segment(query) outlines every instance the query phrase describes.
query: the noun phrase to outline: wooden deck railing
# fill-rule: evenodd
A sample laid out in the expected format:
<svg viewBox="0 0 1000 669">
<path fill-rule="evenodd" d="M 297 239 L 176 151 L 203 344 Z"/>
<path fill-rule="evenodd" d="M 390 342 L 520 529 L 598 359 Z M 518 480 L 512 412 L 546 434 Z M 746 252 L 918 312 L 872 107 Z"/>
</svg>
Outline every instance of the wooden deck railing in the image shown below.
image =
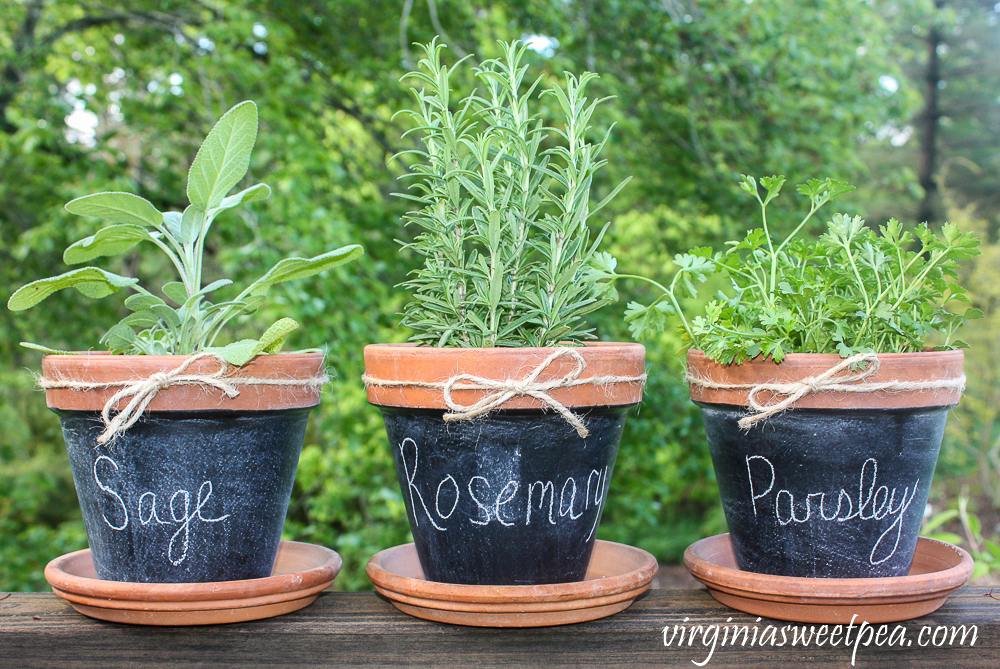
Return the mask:
<svg viewBox="0 0 1000 669">
<path fill-rule="evenodd" d="M 398 612 L 384 599 L 372 593 L 325 593 L 309 608 L 277 618 L 246 623 L 203 627 L 142 627 L 96 621 L 75 612 L 66 602 L 48 593 L 14 593 L 0 599 L 0 665 L 3 669 L 97 667 L 104 669 L 123 667 L 339 667 L 362 666 L 409 667 L 589 667 L 828 667 L 945 668 L 1000 668 L 1000 600 L 990 596 L 988 588 L 965 586 L 934 614 L 880 629 L 855 627 L 847 637 L 839 634 L 836 646 L 817 624 L 808 646 L 792 634 L 809 631 L 785 629 L 786 644 L 780 646 L 781 628 L 791 623 L 757 619 L 719 605 L 703 590 L 651 590 L 628 610 L 606 619 L 567 626 L 518 630 L 462 627 L 423 621 Z M 751 639 L 743 644 L 724 643 L 735 626 L 748 626 Z M 768 624 L 776 627 L 772 646 Z"/>
</svg>

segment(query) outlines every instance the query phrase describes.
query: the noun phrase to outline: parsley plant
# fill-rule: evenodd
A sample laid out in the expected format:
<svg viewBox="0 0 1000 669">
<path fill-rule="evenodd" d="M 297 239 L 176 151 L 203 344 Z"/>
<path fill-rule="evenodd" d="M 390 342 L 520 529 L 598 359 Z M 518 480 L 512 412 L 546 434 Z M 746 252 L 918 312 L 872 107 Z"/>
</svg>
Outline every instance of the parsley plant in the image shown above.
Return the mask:
<svg viewBox="0 0 1000 669">
<path fill-rule="evenodd" d="M 625 316 L 635 337 L 645 337 L 665 328 L 670 317 L 678 316 L 686 341 L 720 364 L 739 363 L 762 355 L 780 363 L 787 353 L 839 353 L 843 358 L 866 352 L 884 353 L 918 351 L 926 346 L 931 333 L 941 332 L 944 341 L 934 348 L 949 349 L 966 345 L 953 337 L 965 320 L 982 316 L 977 309 L 950 311 L 953 303 L 969 303 L 965 289 L 954 282 L 960 261 L 979 254 L 979 239 L 948 222 L 937 235 L 923 223 L 911 233 L 893 218 L 875 232 L 860 217 L 834 213 L 824 234 L 814 241 L 797 236 L 817 211 L 835 197 L 854 188 L 835 179 L 811 180 L 797 187 L 799 193 L 809 198 L 809 211 L 788 235 L 776 238 L 768 225 L 767 206 L 779 193 L 786 179 L 780 175 L 759 179 L 743 175 L 741 187 L 760 203 L 763 227 L 750 230 L 742 240 L 729 242 L 727 251 L 713 254 L 709 248 L 697 248 L 674 257 L 676 272 L 668 288 L 645 277 L 616 274 L 613 259 L 599 255 L 593 262 L 595 276 L 609 292 L 619 278 L 634 278 L 654 284 L 661 295 L 647 305 L 631 302 Z M 697 296 L 696 286 L 718 271 L 729 279 L 731 289 L 719 292 L 700 315 L 689 319 L 682 311 L 679 298 Z"/>
</svg>

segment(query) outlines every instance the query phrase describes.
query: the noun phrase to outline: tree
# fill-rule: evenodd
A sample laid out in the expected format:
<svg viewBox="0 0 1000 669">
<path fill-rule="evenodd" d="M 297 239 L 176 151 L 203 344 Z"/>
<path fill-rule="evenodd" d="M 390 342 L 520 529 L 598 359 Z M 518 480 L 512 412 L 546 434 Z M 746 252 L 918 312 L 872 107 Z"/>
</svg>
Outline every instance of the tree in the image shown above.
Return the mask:
<svg viewBox="0 0 1000 669">
<path fill-rule="evenodd" d="M 945 186 L 961 206 L 975 204 L 979 215 L 988 220 L 987 237 L 995 239 L 1000 223 L 1000 123 L 1000 39 L 996 36 L 1000 19 L 1000 5 L 986 0 L 905 0 L 888 3 L 881 8 L 892 29 L 892 38 L 900 55 L 904 80 L 888 83 L 914 95 L 921 105 L 913 117 L 900 116 L 884 126 L 872 125 L 872 134 L 883 141 L 874 141 L 867 154 L 873 163 L 889 174 L 909 173 L 906 179 L 893 183 L 884 175 L 875 173 L 871 195 L 891 198 L 897 215 L 919 221 L 943 222 L 946 212 L 939 181 L 946 175 Z M 878 204 L 876 210 L 888 209 L 888 205 Z"/>
<path fill-rule="evenodd" d="M 520 17 L 529 29 L 558 40 L 557 66 L 593 67 L 600 72 L 607 91 L 618 96 L 615 140 L 625 155 L 618 168 L 637 177 L 623 206 L 649 210 L 664 202 L 739 221 L 748 210 L 734 188 L 738 174 L 786 174 L 792 181 L 827 175 L 851 181 L 863 172 L 855 150 L 865 122 L 880 124 L 896 110 L 897 100 L 883 96 L 878 76 L 895 71 L 881 37 L 885 29 L 883 20 L 868 4 L 826 1 L 757 3 L 731 0 L 708 2 L 672 0 L 666 2 L 566 3 L 539 21 L 535 3 L 525 3 Z"/>
</svg>

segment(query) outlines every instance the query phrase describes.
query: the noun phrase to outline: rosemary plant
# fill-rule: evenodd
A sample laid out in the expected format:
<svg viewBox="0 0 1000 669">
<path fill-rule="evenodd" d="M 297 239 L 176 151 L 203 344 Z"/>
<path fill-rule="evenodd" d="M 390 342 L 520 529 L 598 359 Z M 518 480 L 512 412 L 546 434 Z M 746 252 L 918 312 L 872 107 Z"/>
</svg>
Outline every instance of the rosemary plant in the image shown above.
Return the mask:
<svg viewBox="0 0 1000 669">
<path fill-rule="evenodd" d="M 233 297 L 213 303 L 206 298 L 212 293 L 234 283 L 224 278 L 202 286 L 203 262 L 206 236 L 218 214 L 241 204 L 267 198 L 271 194 L 268 185 L 258 184 L 231 195 L 226 195 L 247 173 L 258 126 L 257 108 L 249 100 L 232 108 L 217 122 L 201 146 L 189 170 L 187 192 L 191 204 L 182 212 L 159 212 L 151 202 L 131 193 L 105 192 L 77 198 L 65 206 L 72 213 L 106 219 L 114 223 L 65 249 L 64 262 L 73 265 L 123 253 L 144 241 L 152 244 L 168 257 L 181 279 L 161 286 L 164 299 L 137 284 L 139 279 L 120 276 L 96 267 L 87 267 L 30 283 L 12 294 L 7 306 L 16 312 L 34 306 L 57 291 L 72 287 L 89 298 L 103 298 L 125 287 L 137 291 L 124 301 L 131 313 L 107 332 L 101 340 L 113 353 L 186 355 L 204 351 L 218 353 L 230 364 L 243 365 L 258 354 L 279 352 L 287 335 L 299 325 L 290 318 L 281 318 L 258 339 L 246 339 L 216 348 L 215 343 L 227 323 L 237 316 L 255 313 L 265 299 L 269 288 L 277 283 L 311 276 L 358 257 L 364 252 L 359 245 L 346 246 L 311 258 L 285 258 Z M 31 343 L 21 345 L 52 353 L 67 353 Z"/>
<path fill-rule="evenodd" d="M 595 269 L 609 290 L 619 278 L 638 279 L 655 285 L 660 295 L 649 304 L 629 303 L 625 316 L 633 333 L 640 338 L 665 329 L 669 318 L 679 316 L 685 340 L 719 363 L 730 364 L 761 356 L 780 362 L 787 353 L 839 353 L 843 358 L 866 352 L 884 353 L 920 351 L 935 332 L 944 338 L 935 348 L 948 349 L 967 346 L 953 336 L 966 319 L 982 317 L 978 309 L 950 310 L 954 303 L 969 303 L 965 289 L 955 282 L 959 261 L 979 254 L 979 239 L 947 222 L 937 236 L 923 223 L 911 235 L 893 218 L 875 232 L 860 217 L 834 213 L 820 239 L 808 240 L 797 237 L 819 209 L 837 196 L 852 191 L 853 187 L 832 179 L 810 180 L 797 189 L 810 200 L 809 210 L 792 231 L 784 237 L 774 237 L 767 220 L 767 205 L 778 195 L 786 179 L 777 175 L 759 180 L 744 175 L 740 186 L 760 203 L 762 227 L 750 230 L 743 240 L 729 242 L 727 252 L 713 254 L 710 248 L 698 248 L 674 257 L 676 272 L 668 288 L 645 277 L 617 274 L 613 265 Z M 730 292 L 720 291 L 700 315 L 688 320 L 678 298 L 698 296 L 696 286 L 718 271 L 730 280 Z"/>
<path fill-rule="evenodd" d="M 441 63 L 442 45 L 434 41 L 424 47 L 418 70 L 407 75 L 422 86 L 413 90 L 417 108 L 401 112 L 415 121 L 424 149 L 405 152 L 417 157 L 407 176 L 415 180 L 411 194 L 403 195 L 421 206 L 404 218 L 421 230 L 413 242 L 405 245 L 423 258 L 423 264 L 403 286 L 412 290 L 413 298 L 404 308 L 403 324 L 415 330 L 412 340 L 438 346 L 479 347 L 546 346 L 594 337 L 582 317 L 610 301 L 587 268 L 608 226 L 593 235 L 587 222 L 624 186 L 624 181 L 596 206 L 590 204 L 594 176 L 606 162 L 598 158 L 611 130 L 596 144 L 589 139 L 591 117 L 602 100 L 588 101 L 584 90 L 596 74 L 566 75 L 564 84 L 544 89 L 539 95 L 553 97 L 566 120 L 561 128 L 546 126 L 531 109 L 542 78 L 526 85 L 525 45 L 501 43 L 502 57 L 484 62 L 473 70 L 483 89 L 453 103 L 450 79 L 462 60 L 449 68 Z"/>
</svg>

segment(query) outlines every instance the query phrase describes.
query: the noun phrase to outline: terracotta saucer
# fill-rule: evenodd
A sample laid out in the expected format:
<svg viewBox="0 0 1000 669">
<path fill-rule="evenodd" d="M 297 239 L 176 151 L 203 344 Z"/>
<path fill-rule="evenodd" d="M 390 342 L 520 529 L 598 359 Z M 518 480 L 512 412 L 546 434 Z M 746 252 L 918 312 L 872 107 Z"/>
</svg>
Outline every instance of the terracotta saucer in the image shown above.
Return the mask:
<svg viewBox="0 0 1000 669">
<path fill-rule="evenodd" d="M 922 616 L 937 610 L 951 594 L 967 581 L 973 570 L 973 560 L 965 550 L 947 543 L 923 537 L 919 538 L 909 575 L 900 577 L 832 579 L 777 576 L 743 571 L 737 568 L 728 533 L 699 540 L 687 548 L 684 558 L 685 565 L 695 578 L 706 585 L 714 598 L 729 607 L 754 615 L 798 622 L 828 624 L 849 624 L 856 614 L 855 622 L 882 623 L 902 621 Z"/>
<path fill-rule="evenodd" d="M 658 569 L 656 559 L 646 551 L 618 543 L 597 540 L 585 580 L 571 583 L 516 586 L 481 586 L 440 583 L 425 580 L 414 545 L 410 543 L 379 552 L 369 560 L 367 572 L 378 592 L 388 598 L 397 609 L 416 617 L 440 622 L 481 627 L 535 627 L 567 624 L 599 619 L 624 610 L 641 594 L 647 590 Z"/>
<path fill-rule="evenodd" d="M 56 595 L 65 599 L 80 613 L 100 620 L 143 625 L 202 625 L 241 622 L 272 617 L 298 610 L 312 603 L 322 591 L 332 584 L 342 565 L 341 557 L 330 549 L 306 543 L 281 541 L 271 577 L 258 579 L 205 583 L 134 583 L 97 580 L 89 549 L 71 553 L 52 560 L 43 573 Z"/>
</svg>

